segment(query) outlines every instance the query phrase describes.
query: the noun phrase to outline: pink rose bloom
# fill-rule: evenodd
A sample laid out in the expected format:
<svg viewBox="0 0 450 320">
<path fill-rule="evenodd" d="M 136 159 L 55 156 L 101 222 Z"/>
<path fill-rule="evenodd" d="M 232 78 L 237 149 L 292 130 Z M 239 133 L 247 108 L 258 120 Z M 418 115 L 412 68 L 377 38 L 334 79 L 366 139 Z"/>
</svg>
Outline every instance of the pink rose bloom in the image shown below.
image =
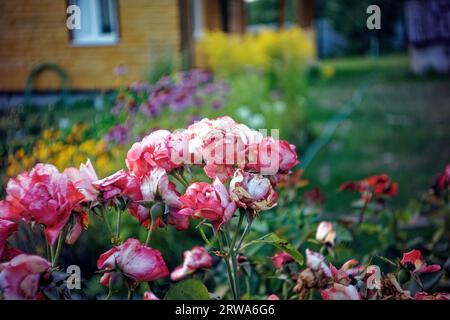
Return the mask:
<svg viewBox="0 0 450 320">
<path fill-rule="evenodd" d="M 180 212 L 180 214 L 190 215 L 194 218 L 210 220 L 217 231 L 222 225 L 230 220 L 237 208 L 236 204 L 231 200 L 227 190 L 220 180 L 216 179 L 212 185 L 205 182 L 197 182 L 190 185 L 186 190 L 185 194 L 180 197 L 183 207 Z"/>
<path fill-rule="evenodd" d="M 315 237 L 317 241 L 330 247 L 334 247 L 335 243 L 336 233 L 331 222 L 327 222 L 323 221 L 324 222 L 320 222 L 317 228 Z"/>
<path fill-rule="evenodd" d="M 177 281 L 185 277 L 190 274 L 194 273 L 196 270 L 204 268 L 212 268 L 212 258 L 206 249 L 200 246 L 196 246 L 189 250 L 185 251 L 183 257 L 183 264 L 175 268 L 171 274 L 171 278 L 173 281 Z"/>
<path fill-rule="evenodd" d="M 17 221 L 21 219 L 21 216 L 24 210 L 22 206 L 18 201 L 14 201 L 15 199 L 11 196 L 7 195 L 6 198 L 10 200 L 1 200 L 0 203 L 0 219 L 10 220 Z"/>
<path fill-rule="evenodd" d="M 343 264 L 341 268 L 337 269 L 334 265 L 330 263 L 329 266 L 333 278 L 335 282 L 346 285 L 351 284 L 356 285 L 356 276 L 364 270 L 364 266 L 354 267 L 359 263 L 356 259 L 351 259 Z"/>
<path fill-rule="evenodd" d="M 376 265 L 371 265 L 367 267 L 365 275 L 366 283 L 367 288 L 370 290 L 380 290 L 381 288 L 381 272 L 380 268 Z"/>
<path fill-rule="evenodd" d="M 11 221 L 0 219 L 0 261 L 2 261 L 2 258 L 4 254 L 7 249 L 6 242 L 9 236 L 13 233 L 17 231 L 18 227 L 17 223 Z"/>
<path fill-rule="evenodd" d="M 411 251 L 403 254 L 403 257 L 400 263 L 411 272 L 416 273 L 430 273 L 439 271 L 441 268 L 440 266 L 436 264 L 432 265 L 427 265 L 427 263 L 422 259 L 422 255 L 420 251 L 418 250 L 413 250 Z"/>
<path fill-rule="evenodd" d="M 325 262 L 325 258 L 322 254 L 318 253 L 315 252 L 309 249 L 306 249 L 306 266 L 317 272 L 318 271 L 322 271 L 325 276 L 331 278 L 332 276 L 331 270 L 329 268 Z"/>
<path fill-rule="evenodd" d="M 361 300 L 361 298 L 356 287 L 351 285 L 350 286 L 346 286 L 338 283 L 335 283 L 331 288 L 323 290 L 321 290 L 321 293 L 323 300 Z"/>
<path fill-rule="evenodd" d="M 143 180 L 141 187 L 142 198 L 144 202 L 152 204 L 159 201 L 163 202 L 168 210 L 169 218 L 168 223 L 174 225 L 177 230 L 187 230 L 189 227 L 189 221 L 190 215 L 188 214 L 179 213 L 182 206 L 179 193 L 176 189 L 176 185 L 170 181 L 165 170 L 161 168 L 156 168 L 151 171 L 150 175 Z M 163 221 L 159 217 L 158 225 L 164 225 Z"/>
<path fill-rule="evenodd" d="M 226 181 L 230 177 L 232 176 L 235 170 L 233 165 L 217 164 L 211 163 L 207 163 L 203 168 L 204 171 L 207 176 L 212 179 L 218 178 L 222 183 Z"/>
<path fill-rule="evenodd" d="M 287 253 L 285 252 L 278 252 L 272 257 L 271 258 L 272 262 L 277 270 L 281 268 L 286 264 L 290 262 L 294 261 L 293 257 Z"/>
<path fill-rule="evenodd" d="M 437 177 L 433 187 L 436 192 L 439 193 L 442 191 L 443 191 L 449 187 L 450 185 L 450 164 L 447 164 L 442 173 Z"/>
<path fill-rule="evenodd" d="M 414 300 L 450 300 L 450 293 L 440 293 L 428 294 L 425 292 L 417 292 L 414 297 Z"/>
<path fill-rule="evenodd" d="M 159 251 L 143 245 L 137 240 L 131 238 L 122 244 L 122 245 L 114 247 L 100 256 L 97 262 L 98 269 L 105 271 L 105 272 L 99 282 L 104 286 L 109 286 L 110 279 L 117 273 L 120 272 L 131 280 L 138 282 L 147 282 L 162 278 L 168 275 L 169 271 L 163 258 Z"/>
<path fill-rule="evenodd" d="M 102 198 L 106 201 L 113 199 L 120 196 L 127 197 L 131 199 L 141 199 L 142 197 L 140 189 L 140 182 L 138 178 L 125 172 L 124 170 L 120 170 L 112 175 L 101 180 L 99 180 L 93 183 L 94 187 L 102 194 Z"/>
<path fill-rule="evenodd" d="M 85 164 L 80 164 L 80 169 L 72 168 L 68 168 L 64 170 L 64 174 L 66 174 L 78 190 L 80 192 L 84 195 L 85 199 L 84 201 L 89 202 L 96 200 L 98 193 L 98 191 L 93 185 L 94 182 L 98 181 L 97 175 L 89 159 Z"/>
<path fill-rule="evenodd" d="M 258 143 L 262 140 L 262 134 L 242 124 L 237 124 L 234 120 L 227 116 L 211 120 L 204 119 L 188 127 L 187 131 L 189 134 L 189 150 L 194 154 L 196 159 L 201 158 L 206 165 L 204 168 L 206 175 L 212 179 L 218 178 L 223 182 L 233 174 L 234 170 L 234 166 L 244 167 L 247 160 L 250 145 Z M 197 161 L 196 164 L 202 164 Z"/>
<path fill-rule="evenodd" d="M 154 293 L 150 291 L 145 291 L 147 292 L 144 292 L 143 300 L 160 300 Z"/>
<path fill-rule="evenodd" d="M 5 300 L 15 300 L 36 299 L 40 298 L 39 293 L 39 283 L 44 274 L 51 272 L 51 264 L 46 260 L 38 256 L 24 254 L 20 254 L 7 263 L 0 264 L 0 290 Z"/>
<path fill-rule="evenodd" d="M 138 202 L 143 200 L 141 189 L 140 180 L 135 176 L 127 173 L 123 170 L 120 170 L 112 175 L 101 180 L 94 182 L 93 184 L 95 188 L 100 191 L 101 198 L 108 204 L 111 204 L 116 198 L 120 197 L 125 198 L 128 202 L 128 208 L 131 214 L 142 224 L 147 227 L 149 222 L 149 210 L 142 206 L 140 206 Z"/>
<path fill-rule="evenodd" d="M 272 294 L 268 296 L 267 300 L 280 300 L 280 299 L 276 294 Z"/>
<path fill-rule="evenodd" d="M 130 172 L 140 178 L 149 174 L 152 169 L 159 166 L 168 172 L 183 165 L 182 163 L 176 163 L 172 162 L 171 153 L 167 143 L 170 136 L 170 132 L 166 130 L 157 130 L 147 136 L 140 142 L 135 143 L 127 153 L 126 164 Z"/>
<path fill-rule="evenodd" d="M 258 174 L 248 173 L 242 170 L 237 169 L 230 183 L 230 196 L 240 207 L 253 210 L 258 212 L 273 208 L 277 203 L 278 194 L 273 190 L 270 180 Z"/>
<path fill-rule="evenodd" d="M 7 195 L 6 200 L 9 204 L 0 207 L 10 209 L 4 216 L 12 218 L 20 218 L 28 222 L 33 221 L 45 225 L 45 235 L 50 244 L 53 245 L 58 237 L 61 231 L 69 219 L 72 211 L 84 198 L 83 194 L 78 191 L 73 183 L 69 180 L 68 176 L 59 172 L 53 165 L 43 164 L 37 164 L 31 171 L 20 174 L 17 178 L 10 179 L 7 186 Z"/>
<path fill-rule="evenodd" d="M 290 170 L 299 163 L 295 146 L 290 144 L 286 141 L 275 139 L 271 137 L 264 137 L 262 141 L 253 146 L 250 147 L 250 152 L 254 151 L 249 156 L 249 162 L 247 166 L 248 169 L 257 171 L 265 175 L 284 174 L 289 173 Z"/>
<path fill-rule="evenodd" d="M 73 225 L 70 228 L 67 233 L 65 241 L 66 243 L 71 245 L 75 243 L 78 239 L 81 234 L 82 231 L 87 229 L 89 224 L 89 218 L 88 214 L 82 211 L 78 211 L 80 212 L 75 212 Z"/>
</svg>

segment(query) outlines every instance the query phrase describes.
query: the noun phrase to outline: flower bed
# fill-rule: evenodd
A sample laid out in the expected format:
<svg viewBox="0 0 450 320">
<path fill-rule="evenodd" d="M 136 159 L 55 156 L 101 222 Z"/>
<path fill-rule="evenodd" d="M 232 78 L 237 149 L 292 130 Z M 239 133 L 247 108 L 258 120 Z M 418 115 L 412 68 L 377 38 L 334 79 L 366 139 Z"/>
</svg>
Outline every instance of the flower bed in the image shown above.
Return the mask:
<svg viewBox="0 0 450 320">
<path fill-rule="evenodd" d="M 323 221 L 320 207 L 325 197 L 317 188 L 299 195 L 305 184 L 301 170 L 290 173 L 299 162 L 295 147 L 288 142 L 262 134 L 227 117 L 212 120 L 204 119 L 178 131 L 156 130 L 132 145 L 125 158 L 126 168 L 100 180 L 90 161 L 78 168 L 68 168 L 62 171 L 49 164 L 40 164 L 8 181 L 6 198 L 0 202 L 0 290 L 2 299 L 44 299 L 69 297 L 66 278 L 60 264 L 61 247 L 71 250 L 82 235 L 89 232 L 89 220 L 100 216 L 111 240 L 105 253 L 98 252 L 97 268 L 102 275 L 99 283 L 108 291 L 106 298 L 183 299 L 240 298 L 279 299 L 399 299 L 403 300 L 449 299 L 449 295 L 435 290 L 446 287 L 439 283 L 445 276 L 441 266 L 448 256 L 436 243 L 448 243 L 448 220 L 450 169 L 448 165 L 427 193 L 416 213 L 433 213 L 436 220 L 430 218 L 425 226 L 438 230 L 430 245 L 423 241 L 420 245 L 429 256 L 416 249 L 396 255 L 410 246 L 408 228 L 423 227 L 405 213 L 391 212 L 387 201 L 396 195 L 399 186 L 386 175 L 373 176 L 360 181 L 344 183 L 339 191 L 356 191 L 361 197 L 354 205 L 360 210 L 357 219 L 347 217 L 334 221 Z M 180 234 L 194 230 L 198 235 L 199 245 L 184 248 L 183 262 L 172 269 L 167 263 L 166 248 L 155 249 L 151 247 L 154 236 L 172 227 Z M 46 239 L 48 249 L 46 254 L 25 253 L 11 245 L 8 239 L 30 227 Z M 135 229 L 145 230 L 145 237 L 134 239 L 121 229 L 124 216 L 136 219 Z M 267 250 L 277 250 L 270 260 Z M 371 242 L 385 238 L 383 243 Z M 354 256 L 364 260 L 359 263 Z"/>
</svg>

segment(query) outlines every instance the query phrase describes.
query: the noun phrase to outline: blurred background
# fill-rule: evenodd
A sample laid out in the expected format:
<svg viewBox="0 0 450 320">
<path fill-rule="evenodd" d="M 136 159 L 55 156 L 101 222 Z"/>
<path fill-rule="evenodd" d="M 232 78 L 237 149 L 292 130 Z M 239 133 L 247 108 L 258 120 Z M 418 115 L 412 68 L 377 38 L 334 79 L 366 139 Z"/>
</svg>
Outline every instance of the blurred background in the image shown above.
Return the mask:
<svg viewBox="0 0 450 320">
<path fill-rule="evenodd" d="M 301 161 L 301 180 L 297 174 L 298 197 L 289 195 L 290 209 L 294 212 L 300 205 L 303 193 L 319 187 L 326 200 L 321 206 L 320 216 L 335 219 L 352 213 L 349 204 L 353 195 L 336 193 L 340 183 L 386 172 L 399 184 L 399 196 L 392 201 L 394 209 L 407 211 L 417 203 L 450 158 L 450 0 L 372 0 L 69 0 L 0 0 L 0 193 L 3 198 L 8 179 L 40 162 L 52 163 L 61 170 L 91 159 L 100 179 L 124 167 L 124 157 L 131 144 L 157 128 L 178 129 L 202 118 L 227 115 L 254 128 L 280 129 L 281 137 L 296 145 Z M 86 282 L 89 296 L 98 296 L 103 290 L 98 287 L 93 257 L 108 249 L 108 236 L 94 218 L 90 227 L 99 232 L 85 233 L 74 250 L 65 252 L 64 262 L 82 264 L 85 277 L 96 280 Z M 194 232 L 183 234 L 183 246 L 172 245 L 181 236 L 169 229 L 156 233 L 153 246 L 164 250 L 171 268 L 180 263 L 182 251 L 202 241 Z M 370 30 L 367 26 L 369 4 L 380 7 L 381 29 Z M 71 4 L 80 7 L 80 29 L 69 30 L 67 23 L 76 13 L 66 10 Z M 131 217 L 122 233 L 143 237 L 143 231 Z M 39 241 L 34 245 L 25 239 L 16 239 L 25 251 L 39 250 Z M 273 211 L 272 215 L 281 229 L 286 222 Z M 378 243 L 370 249 L 360 248 L 366 255 L 376 252 Z M 295 230 L 285 236 L 294 240 L 300 237 Z M 261 252 L 262 260 L 271 252 Z M 259 232 L 268 227 L 262 223 Z"/>
</svg>

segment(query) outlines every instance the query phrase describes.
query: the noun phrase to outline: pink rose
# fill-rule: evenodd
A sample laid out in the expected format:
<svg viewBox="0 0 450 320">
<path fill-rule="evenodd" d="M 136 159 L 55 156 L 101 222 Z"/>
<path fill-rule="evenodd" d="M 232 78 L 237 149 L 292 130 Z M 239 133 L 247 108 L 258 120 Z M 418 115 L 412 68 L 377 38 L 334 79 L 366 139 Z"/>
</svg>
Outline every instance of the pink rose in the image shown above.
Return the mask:
<svg viewBox="0 0 450 320">
<path fill-rule="evenodd" d="M 276 204 L 277 198 L 277 193 L 273 190 L 270 180 L 258 174 L 248 173 L 242 170 L 237 169 L 230 183 L 230 196 L 240 207 L 253 210 L 257 212 L 273 208 Z"/>
<path fill-rule="evenodd" d="M 381 278 L 381 271 L 379 267 L 375 265 L 371 265 L 366 268 L 365 274 L 363 278 L 366 284 L 367 289 L 366 296 L 368 298 L 376 297 L 376 296 L 378 292 L 382 287 Z"/>
<path fill-rule="evenodd" d="M 177 230 L 187 230 L 189 227 L 189 221 L 190 215 L 188 214 L 184 215 L 179 213 L 182 206 L 179 193 L 176 189 L 176 185 L 170 181 L 165 170 L 161 168 L 154 168 L 149 175 L 149 176 L 144 179 L 141 185 L 142 201 L 148 205 L 154 205 L 154 203 L 159 202 L 163 203 L 167 210 L 169 215 L 168 222 L 176 227 Z M 164 224 L 160 218 L 159 219 L 158 224 Z"/>
<path fill-rule="evenodd" d="M 182 163 L 172 163 L 171 150 L 168 145 L 168 140 L 170 136 L 170 132 L 166 130 L 157 130 L 147 136 L 140 142 L 135 143 L 127 153 L 126 164 L 130 172 L 140 178 L 147 175 L 154 167 L 160 167 L 169 172 L 183 165 Z"/>
<path fill-rule="evenodd" d="M 143 300 L 160 300 L 154 293 L 150 291 L 145 291 L 147 292 L 144 292 Z"/>
<path fill-rule="evenodd" d="M 0 219 L 0 261 L 2 261 L 2 258 L 4 254 L 7 249 L 6 242 L 9 236 L 13 233 L 17 231 L 18 227 L 17 223 L 11 221 Z"/>
<path fill-rule="evenodd" d="M 280 269 L 281 268 L 286 264 L 290 262 L 294 261 L 293 257 L 287 253 L 285 252 L 278 252 L 272 257 L 271 258 L 272 262 L 276 269 Z"/>
<path fill-rule="evenodd" d="M 38 256 L 24 254 L 20 254 L 7 263 L 0 264 L 0 291 L 5 299 L 10 300 L 35 299 L 39 298 L 39 287 L 40 281 L 44 274 L 50 272 L 51 264 L 46 260 Z"/>
<path fill-rule="evenodd" d="M 99 181 L 97 175 L 89 159 L 85 164 L 80 164 L 80 169 L 72 168 L 68 168 L 64 170 L 64 174 L 66 174 L 78 190 L 80 192 L 83 194 L 85 198 L 84 201 L 89 202 L 96 200 L 98 194 L 98 190 L 93 186 L 93 182 Z"/>
<path fill-rule="evenodd" d="M 186 190 L 185 194 L 180 197 L 183 207 L 180 212 L 180 214 L 190 215 L 194 218 L 210 220 L 217 231 L 222 225 L 231 219 L 237 207 L 235 203 L 231 200 L 227 190 L 220 180 L 216 179 L 212 185 L 205 182 L 197 182 L 190 185 Z"/>
<path fill-rule="evenodd" d="M 321 293 L 323 300 L 361 300 L 361 298 L 356 287 L 351 285 L 347 286 L 337 283 L 335 283 L 331 288 L 323 290 L 321 290 Z"/>
<path fill-rule="evenodd" d="M 125 172 L 124 170 L 120 170 L 112 175 L 101 180 L 99 180 L 93 183 L 94 187 L 101 193 L 102 197 L 105 201 L 111 200 L 115 198 L 120 196 L 129 198 L 133 200 L 140 200 L 142 197 L 140 189 L 140 183 L 138 178 Z"/>
<path fill-rule="evenodd" d="M 250 146 L 249 163 L 247 164 L 247 168 L 261 173 L 265 175 L 286 174 L 295 166 L 299 163 L 295 146 L 290 144 L 286 141 L 275 139 L 271 137 L 264 137 L 262 141 L 254 145 Z"/>
<path fill-rule="evenodd" d="M 142 206 L 140 206 L 138 202 L 143 200 L 141 189 L 140 180 L 135 176 L 127 173 L 123 170 L 120 170 L 112 175 L 101 180 L 94 182 L 93 184 L 96 189 L 100 191 L 100 196 L 108 205 L 112 204 L 114 200 L 120 197 L 124 198 L 128 203 L 128 208 L 131 214 L 142 224 L 148 228 L 149 222 L 149 210 Z"/>
<path fill-rule="evenodd" d="M 183 257 L 183 264 L 175 268 L 175 269 L 171 274 L 171 278 L 173 281 L 177 281 L 185 277 L 190 274 L 194 273 L 196 270 L 204 268 L 212 268 L 212 258 L 206 249 L 200 246 L 196 246 L 189 250 L 185 251 Z"/>
<path fill-rule="evenodd" d="M 430 273 L 439 271 L 441 268 L 440 266 L 436 264 L 432 265 L 427 265 L 427 263 L 422 259 L 422 255 L 420 251 L 418 250 L 413 250 L 411 251 L 403 254 L 403 257 L 400 263 L 411 272 L 414 273 Z"/>
<path fill-rule="evenodd" d="M 273 301 L 277 300 L 281 300 L 280 299 L 277 295 L 273 294 L 272 294 L 268 296 L 267 299 L 268 300 L 275 300 Z"/>
<path fill-rule="evenodd" d="M 320 222 L 317 228 L 315 237 L 317 241 L 321 243 L 330 247 L 334 247 L 335 243 L 336 233 L 331 222 L 327 222 L 323 221 L 324 222 Z"/>
<path fill-rule="evenodd" d="M 6 208 L 12 210 L 2 215 L 11 218 L 20 218 L 28 222 L 33 221 L 45 225 L 45 235 L 50 244 L 53 245 L 58 237 L 61 231 L 69 219 L 72 211 L 84 198 L 83 194 L 78 191 L 73 183 L 69 180 L 68 176 L 59 172 L 54 166 L 46 164 L 37 164 L 31 171 L 20 174 L 17 178 L 10 179 L 7 186 L 7 195 L 6 200 L 9 204 L 2 204 L 2 208 Z"/>
<path fill-rule="evenodd" d="M 306 265 L 311 269 L 317 272 L 318 271 L 322 271 L 325 276 L 331 278 L 332 276 L 331 270 L 329 268 L 325 262 L 325 258 L 322 254 L 318 253 L 315 252 L 309 249 L 306 249 Z"/>
<path fill-rule="evenodd" d="M 356 259 L 351 259 L 344 263 L 340 269 L 337 269 L 334 265 L 330 263 L 329 266 L 333 278 L 335 282 L 346 285 L 350 284 L 355 285 L 357 281 L 355 277 L 364 270 L 364 266 L 354 267 L 359 263 Z"/>
<path fill-rule="evenodd" d="M 89 218 L 88 214 L 82 211 L 78 211 L 80 212 L 75 212 L 74 219 L 73 223 L 67 233 L 65 241 L 68 244 L 74 244 L 78 239 L 81 234 L 82 231 L 87 229 L 89 224 Z"/>
<path fill-rule="evenodd" d="M 425 292 L 417 292 L 414 297 L 414 300 L 450 300 L 450 293 L 440 293 L 428 294 Z"/>
<path fill-rule="evenodd" d="M 117 273 L 121 273 L 131 280 L 138 282 L 147 282 L 162 278 L 168 275 L 169 271 L 163 258 L 159 251 L 143 245 L 137 240 L 131 238 L 122 244 L 122 245 L 114 247 L 100 256 L 97 262 L 98 269 L 105 271 L 105 272 L 99 282 L 104 286 L 109 286 L 110 279 Z"/>
<path fill-rule="evenodd" d="M 211 120 L 204 119 L 188 127 L 189 128 L 185 131 L 189 133 L 189 149 L 193 154 L 195 159 L 202 159 L 206 165 L 204 168 L 206 175 L 212 179 L 218 178 L 223 182 L 234 173 L 234 166 L 243 167 L 247 161 L 250 145 L 258 143 L 262 140 L 262 134 L 242 124 L 237 124 L 234 120 L 226 116 Z M 195 164 L 202 164 L 198 160 Z"/>
</svg>

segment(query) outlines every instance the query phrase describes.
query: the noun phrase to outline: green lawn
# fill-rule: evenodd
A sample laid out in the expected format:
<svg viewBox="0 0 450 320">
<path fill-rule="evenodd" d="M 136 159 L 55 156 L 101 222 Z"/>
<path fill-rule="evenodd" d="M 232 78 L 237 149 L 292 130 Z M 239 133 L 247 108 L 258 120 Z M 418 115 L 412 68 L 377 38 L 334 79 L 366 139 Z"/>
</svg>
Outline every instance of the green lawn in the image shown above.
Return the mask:
<svg viewBox="0 0 450 320">
<path fill-rule="evenodd" d="M 326 208 L 330 213 L 343 213 L 348 207 L 348 203 L 355 195 L 337 194 L 336 190 L 341 183 L 347 180 L 359 179 L 372 174 L 387 173 L 400 185 L 399 195 L 395 201 L 395 205 L 404 205 L 411 198 L 418 198 L 431 184 L 438 173 L 450 159 L 450 77 L 431 75 L 420 77 L 411 75 L 408 70 L 408 61 L 406 56 L 394 56 L 376 60 L 363 58 L 328 61 L 324 62 L 336 67 L 336 75 L 332 80 L 311 88 L 312 99 L 315 103 L 309 115 L 312 127 L 316 132 L 320 132 L 327 120 L 346 102 L 350 100 L 353 93 L 367 77 L 371 79 L 371 84 L 361 104 L 348 119 L 341 123 L 331 141 L 317 154 L 305 174 L 311 182 L 310 186 L 320 186 L 327 194 L 328 200 Z"/>
</svg>

